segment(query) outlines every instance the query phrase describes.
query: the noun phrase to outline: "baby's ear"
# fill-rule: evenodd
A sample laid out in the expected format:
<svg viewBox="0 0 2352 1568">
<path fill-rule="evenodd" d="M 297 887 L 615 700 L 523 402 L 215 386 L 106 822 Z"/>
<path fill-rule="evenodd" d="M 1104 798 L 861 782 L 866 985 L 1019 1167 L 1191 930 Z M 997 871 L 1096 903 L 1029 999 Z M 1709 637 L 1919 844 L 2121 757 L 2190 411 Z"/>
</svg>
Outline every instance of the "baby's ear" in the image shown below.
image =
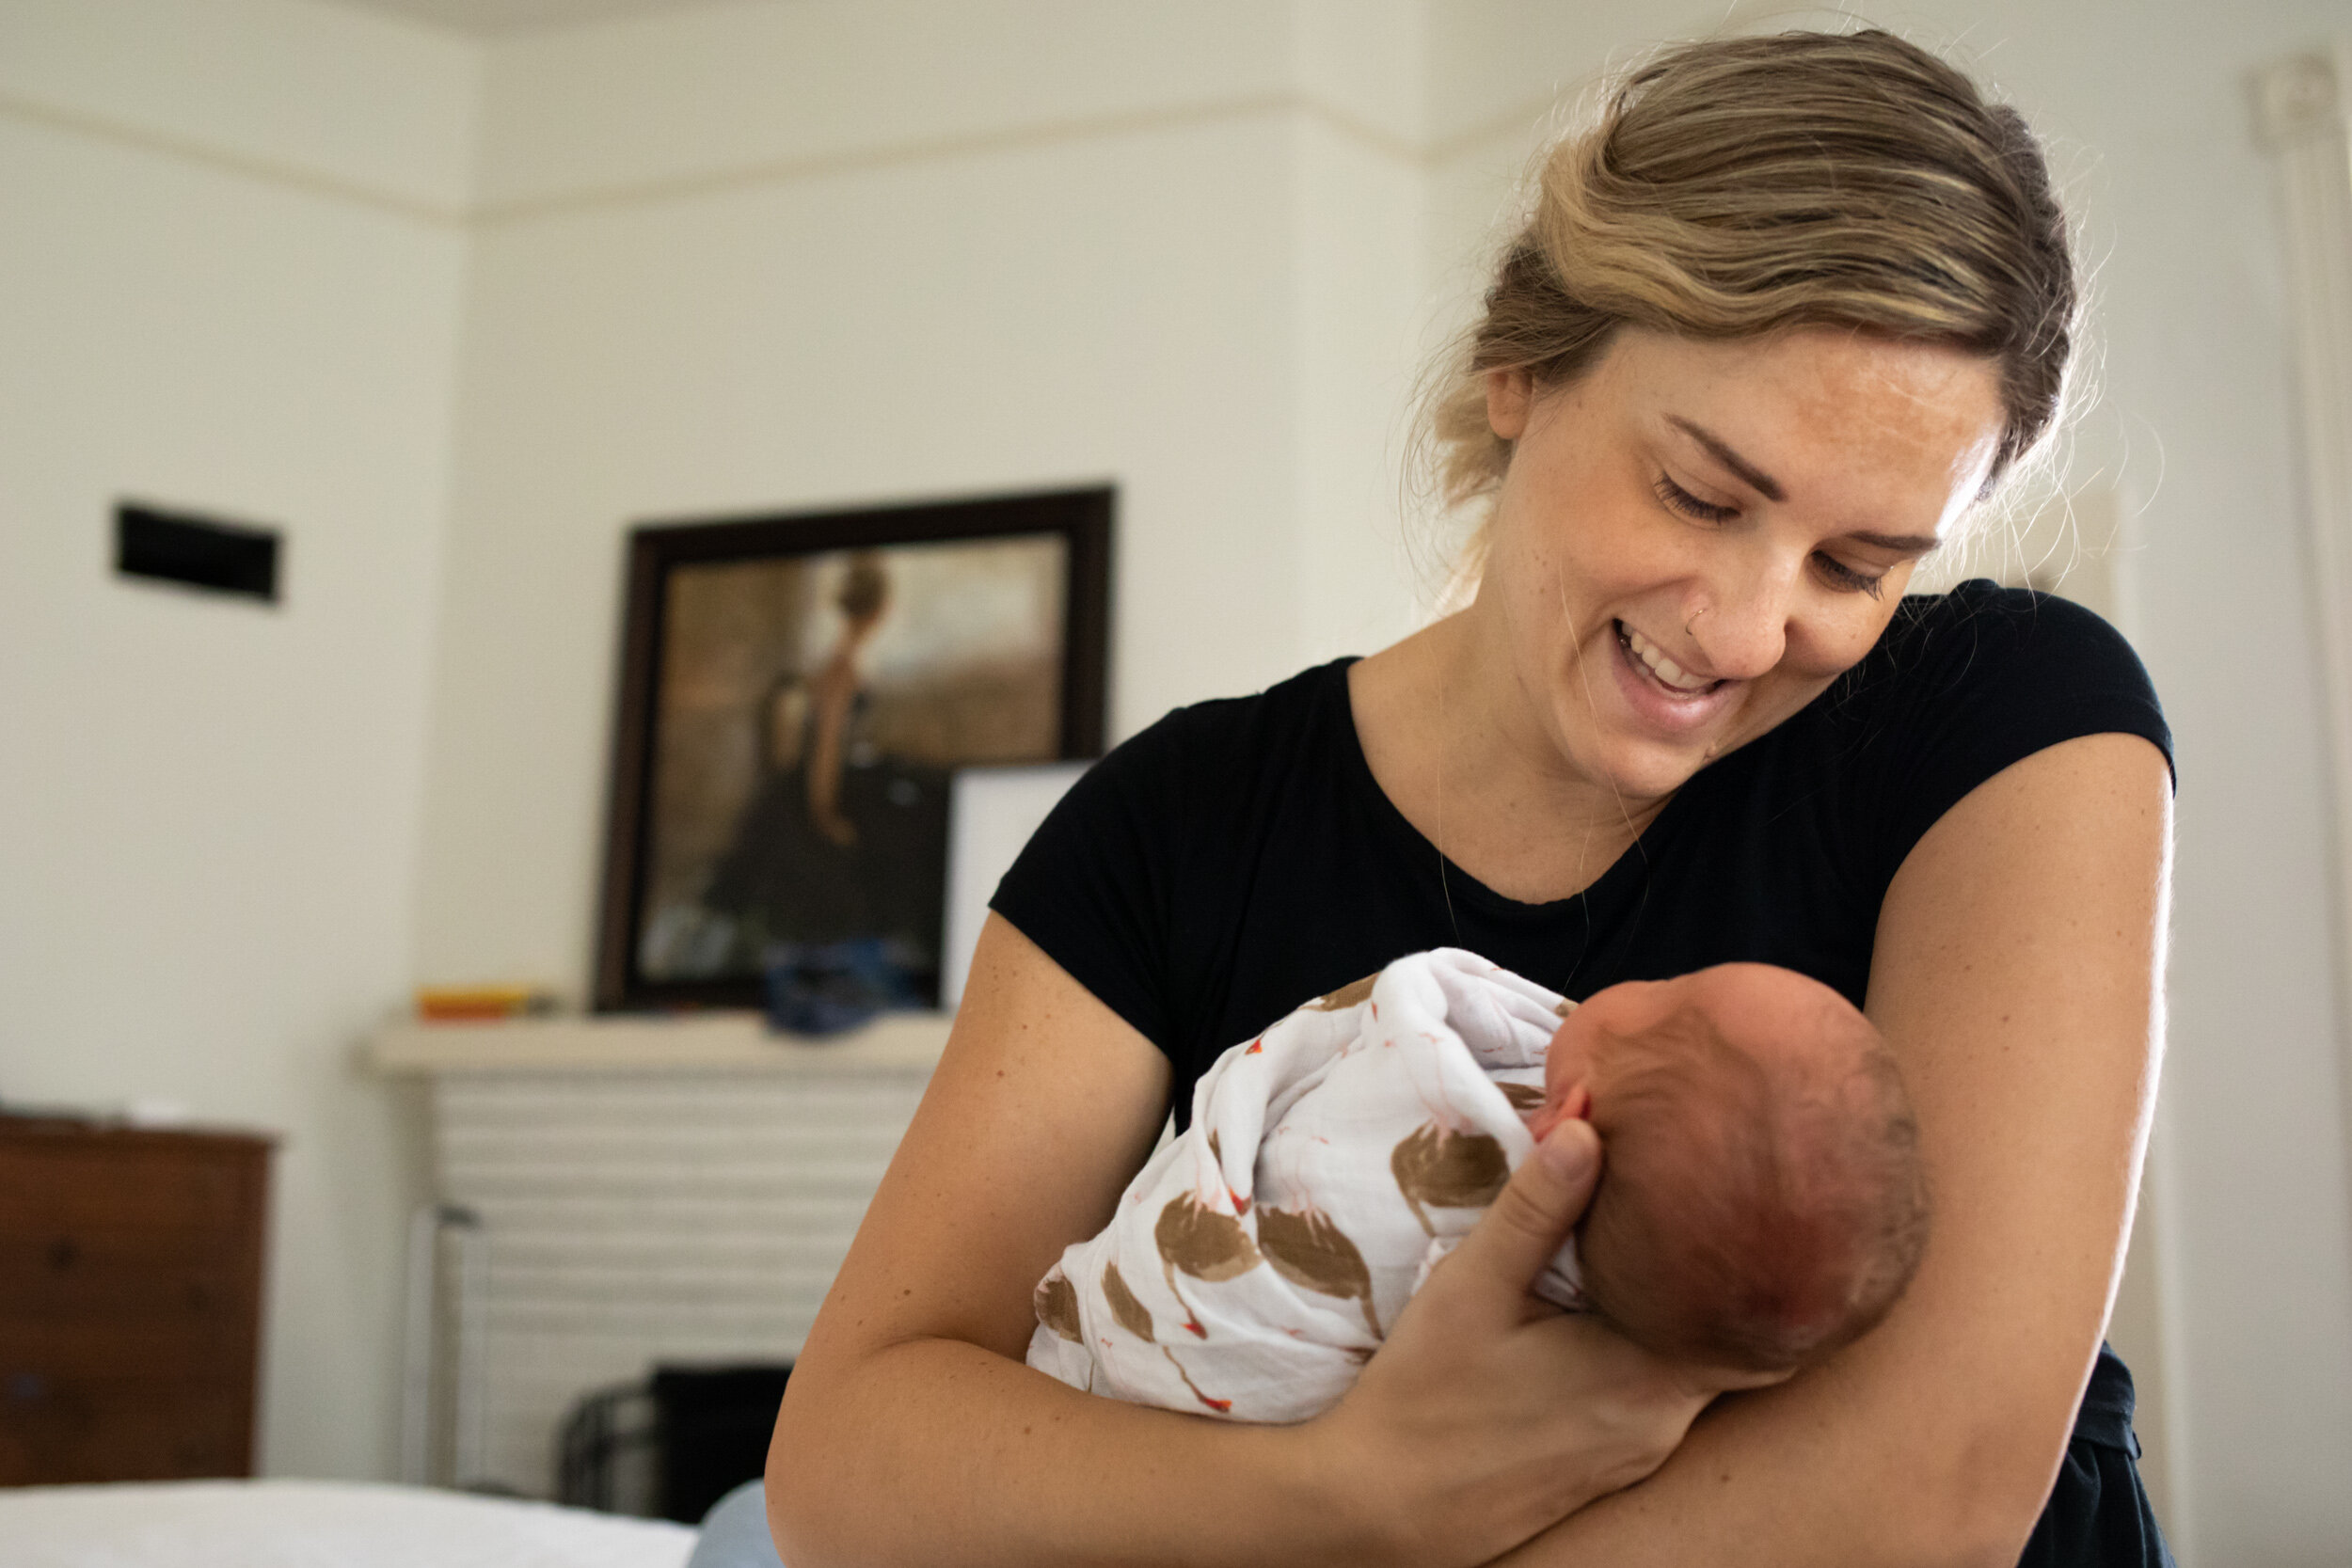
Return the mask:
<svg viewBox="0 0 2352 1568">
<path fill-rule="evenodd" d="M 1590 1119 L 1590 1094 L 1581 1081 L 1565 1089 L 1549 1095 L 1529 1116 L 1527 1124 L 1532 1133 L 1539 1143 L 1562 1121 L 1573 1119 Z"/>
</svg>

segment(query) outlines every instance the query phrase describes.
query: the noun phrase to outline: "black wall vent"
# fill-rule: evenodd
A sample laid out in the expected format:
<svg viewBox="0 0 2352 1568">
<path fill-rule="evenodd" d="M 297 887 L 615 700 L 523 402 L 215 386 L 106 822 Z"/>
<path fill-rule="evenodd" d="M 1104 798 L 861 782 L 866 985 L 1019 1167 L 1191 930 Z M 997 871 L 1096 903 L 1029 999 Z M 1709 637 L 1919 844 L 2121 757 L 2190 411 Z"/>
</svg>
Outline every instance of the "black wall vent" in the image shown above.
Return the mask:
<svg viewBox="0 0 2352 1568">
<path fill-rule="evenodd" d="M 116 569 L 120 575 L 169 581 L 206 590 L 249 596 L 270 603 L 277 603 L 280 539 L 277 531 L 124 502 L 116 509 Z"/>
</svg>

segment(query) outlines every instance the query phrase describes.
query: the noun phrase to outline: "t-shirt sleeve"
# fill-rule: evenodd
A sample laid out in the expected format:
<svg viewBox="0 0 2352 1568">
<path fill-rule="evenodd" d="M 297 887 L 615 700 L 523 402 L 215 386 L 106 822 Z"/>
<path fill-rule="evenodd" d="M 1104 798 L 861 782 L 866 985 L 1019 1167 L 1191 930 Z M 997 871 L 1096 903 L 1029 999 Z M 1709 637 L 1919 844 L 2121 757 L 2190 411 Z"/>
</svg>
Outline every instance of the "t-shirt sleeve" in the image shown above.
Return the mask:
<svg viewBox="0 0 2352 1568">
<path fill-rule="evenodd" d="M 1946 599 L 1941 612 L 1888 641 L 1889 667 L 1879 673 L 1891 696 L 1878 718 L 1891 733 L 1878 758 L 1878 862 L 1883 886 L 1927 831 L 1975 787 L 2019 760 L 2071 738 L 2113 732 L 2149 739 L 2172 765 L 2171 735 L 2144 665 L 2123 637 L 2093 612 L 2062 598 L 1979 581 L 1963 585 Z"/>
<path fill-rule="evenodd" d="M 1177 1028 L 1167 983 L 1171 947 L 1170 913 L 1184 848 L 1181 838 L 1187 787 L 1186 712 L 1179 710 L 1111 751 L 1075 782 L 1029 840 L 997 887 L 989 906 L 1163 1052 L 1170 1051 Z"/>
</svg>

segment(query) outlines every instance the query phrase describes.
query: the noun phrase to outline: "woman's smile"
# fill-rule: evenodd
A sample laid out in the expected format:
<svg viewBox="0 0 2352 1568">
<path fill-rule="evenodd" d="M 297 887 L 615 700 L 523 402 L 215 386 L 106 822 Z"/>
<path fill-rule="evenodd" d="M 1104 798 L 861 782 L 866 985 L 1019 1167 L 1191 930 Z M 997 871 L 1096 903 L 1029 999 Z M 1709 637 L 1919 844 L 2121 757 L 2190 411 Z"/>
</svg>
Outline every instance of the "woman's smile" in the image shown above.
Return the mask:
<svg viewBox="0 0 2352 1568">
<path fill-rule="evenodd" d="M 1471 606 L 1486 642 L 1518 669 L 1527 708 L 1501 722 L 1562 788 L 1594 790 L 1618 813 L 1661 803 L 1702 767 L 1788 719 L 1866 655 L 1887 625 L 1915 560 L 1951 533 L 1983 483 L 2003 422 L 1989 364 L 1954 349 L 1809 328 L 1740 343 L 1708 343 L 1626 329 L 1584 375 L 1560 388 L 1539 388 L 1521 372 L 1489 376 L 1489 422 L 1513 450 L 1496 502 L 1489 563 L 1497 592 Z"/>
<path fill-rule="evenodd" d="M 1657 644 L 1622 620 L 1614 620 L 1613 672 L 1617 686 L 1637 719 L 1661 733 L 1681 736 L 1707 727 L 1738 702 L 1742 683 L 1687 672 Z"/>
</svg>

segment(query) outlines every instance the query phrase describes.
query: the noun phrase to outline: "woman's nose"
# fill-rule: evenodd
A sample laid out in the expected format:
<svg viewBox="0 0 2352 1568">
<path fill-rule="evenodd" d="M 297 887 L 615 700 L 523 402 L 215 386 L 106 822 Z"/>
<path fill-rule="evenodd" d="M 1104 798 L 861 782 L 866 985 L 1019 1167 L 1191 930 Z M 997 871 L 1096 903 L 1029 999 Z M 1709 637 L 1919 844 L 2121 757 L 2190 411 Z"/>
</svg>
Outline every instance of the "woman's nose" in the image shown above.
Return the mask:
<svg viewBox="0 0 2352 1568">
<path fill-rule="evenodd" d="M 1786 562 L 1773 556 L 1743 555 L 1709 580 L 1687 625 L 1702 657 L 1704 673 L 1718 679 L 1754 679 L 1778 666 L 1787 649 L 1790 618 L 1795 610 L 1802 562 Z"/>
</svg>

